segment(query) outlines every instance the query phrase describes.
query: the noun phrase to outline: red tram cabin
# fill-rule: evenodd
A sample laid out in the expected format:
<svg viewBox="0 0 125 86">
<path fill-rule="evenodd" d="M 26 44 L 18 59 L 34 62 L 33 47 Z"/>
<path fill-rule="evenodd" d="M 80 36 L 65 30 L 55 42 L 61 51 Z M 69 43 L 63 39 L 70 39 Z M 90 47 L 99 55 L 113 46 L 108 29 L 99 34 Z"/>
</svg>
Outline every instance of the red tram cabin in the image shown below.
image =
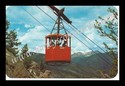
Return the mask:
<svg viewBox="0 0 125 86">
<path fill-rule="evenodd" d="M 46 53 L 46 59 L 45 57 L 46 61 L 47 62 L 69 62 L 70 64 L 71 58 L 71 37 L 67 35 L 62 35 L 60 34 L 56 35 L 58 34 L 54 34 L 46 36 L 46 51 L 45 49 Z"/>
<path fill-rule="evenodd" d="M 69 36 L 68 35 L 65 28 L 64 29 L 64 25 L 62 21 L 63 20 L 67 21 L 66 22 L 71 24 L 72 22 L 63 14 L 64 10 L 64 8 L 63 8 L 60 10 L 53 6 L 49 6 L 57 16 L 58 17 L 57 20 L 56 20 L 52 30 L 50 34 L 45 37 L 45 43 L 46 41 L 45 46 L 46 49 L 45 50 L 46 55 L 45 56 L 45 62 L 47 63 L 58 62 L 63 63 L 61 62 L 66 63 L 70 63 L 71 61 L 71 37 Z M 64 30 L 65 33 L 64 34 L 59 32 L 61 31 L 59 30 Z M 54 33 L 52 32 L 57 31 Z"/>
</svg>

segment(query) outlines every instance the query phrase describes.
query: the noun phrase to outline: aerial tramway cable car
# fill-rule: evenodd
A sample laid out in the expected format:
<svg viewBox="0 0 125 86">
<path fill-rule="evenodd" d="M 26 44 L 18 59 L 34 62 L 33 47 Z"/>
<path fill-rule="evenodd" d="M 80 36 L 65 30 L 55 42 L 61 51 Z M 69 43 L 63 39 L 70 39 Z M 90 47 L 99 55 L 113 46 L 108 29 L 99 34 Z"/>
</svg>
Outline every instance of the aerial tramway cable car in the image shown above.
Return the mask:
<svg viewBox="0 0 125 86">
<path fill-rule="evenodd" d="M 48 63 L 70 63 L 71 61 L 71 38 L 66 31 L 66 28 L 65 30 L 62 20 L 63 18 L 66 22 L 71 24 L 72 22 L 63 14 L 64 10 L 64 8 L 63 8 L 60 10 L 58 9 L 54 6 L 49 6 L 57 16 L 58 17 L 57 20 L 56 20 L 52 30 L 50 34 L 45 37 L 45 47 L 46 47 L 45 51 L 46 53 L 45 58 L 45 62 Z M 60 33 L 60 30 L 64 30 L 65 33 L 64 34 Z M 53 32 L 56 31 L 56 33 Z"/>
</svg>

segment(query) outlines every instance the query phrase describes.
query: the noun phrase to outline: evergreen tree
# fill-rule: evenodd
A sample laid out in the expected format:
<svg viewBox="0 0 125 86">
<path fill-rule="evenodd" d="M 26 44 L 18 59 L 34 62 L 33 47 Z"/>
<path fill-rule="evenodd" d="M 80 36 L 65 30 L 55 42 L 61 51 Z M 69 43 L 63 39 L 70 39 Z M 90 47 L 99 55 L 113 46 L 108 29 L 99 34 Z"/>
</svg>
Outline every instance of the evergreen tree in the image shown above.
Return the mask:
<svg viewBox="0 0 125 86">
<path fill-rule="evenodd" d="M 6 40 L 8 36 L 8 31 L 10 23 L 7 19 L 6 22 Z"/>
<path fill-rule="evenodd" d="M 29 45 L 25 44 L 22 49 L 21 52 L 22 55 L 26 57 L 27 55 L 26 54 L 28 51 L 28 46 Z"/>
<path fill-rule="evenodd" d="M 7 20 L 6 21 L 6 32 L 9 28 L 10 22 Z"/>
<path fill-rule="evenodd" d="M 27 44 L 25 44 L 22 49 L 21 52 L 21 54 L 23 57 L 24 58 L 23 63 L 26 69 L 29 68 L 32 60 L 28 54 L 28 51 L 29 49 Z"/>
<path fill-rule="evenodd" d="M 10 22 L 6 20 L 6 47 L 9 51 L 13 53 L 14 56 L 17 56 L 19 51 L 18 48 L 18 47 L 21 43 L 22 42 L 18 42 L 17 36 L 17 32 L 14 30 L 12 30 L 8 31 L 10 23 L 8 23 Z"/>
</svg>

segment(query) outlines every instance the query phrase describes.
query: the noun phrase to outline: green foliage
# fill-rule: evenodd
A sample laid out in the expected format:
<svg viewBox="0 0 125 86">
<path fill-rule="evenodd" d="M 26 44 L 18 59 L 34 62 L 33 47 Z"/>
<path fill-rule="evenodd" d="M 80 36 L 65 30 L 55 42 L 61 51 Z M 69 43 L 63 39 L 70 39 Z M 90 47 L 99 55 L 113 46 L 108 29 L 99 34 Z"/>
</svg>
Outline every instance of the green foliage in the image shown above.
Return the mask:
<svg viewBox="0 0 125 86">
<path fill-rule="evenodd" d="M 9 28 L 10 22 L 7 20 L 6 21 L 6 32 Z"/>
<path fill-rule="evenodd" d="M 115 52 L 117 49 L 118 48 L 112 48 L 108 47 L 108 46 L 104 41 L 103 43 L 104 45 L 107 50 L 107 51 L 112 57 L 116 57 Z"/>
<path fill-rule="evenodd" d="M 110 77 L 114 77 L 117 73 L 117 62 L 116 64 L 117 60 L 118 62 L 117 57 L 115 52 L 117 51 L 118 39 L 118 34 L 117 36 L 118 32 L 118 14 L 116 9 L 112 8 L 108 8 L 107 10 L 111 15 L 111 16 L 107 18 L 102 18 L 101 16 L 97 17 L 100 19 L 94 21 L 96 22 L 94 25 L 98 32 L 99 34 L 100 32 L 100 36 L 108 37 L 109 39 L 115 42 L 116 46 L 112 48 L 108 46 L 104 41 L 103 43 L 104 45 L 107 50 L 106 51 L 111 55 L 109 56 L 114 57 L 113 60 L 113 65 L 111 69 L 108 74 L 109 74 Z M 105 72 L 100 73 L 102 74 Z"/>
<path fill-rule="evenodd" d="M 28 46 L 29 45 L 25 44 L 22 49 L 21 52 L 21 54 L 25 57 L 27 57 L 26 54 L 28 51 Z"/>
<path fill-rule="evenodd" d="M 18 56 L 17 55 L 19 51 L 17 47 L 22 43 L 20 42 L 18 42 L 17 36 L 17 32 L 14 30 L 8 31 L 10 23 L 8 23 L 10 22 L 6 20 L 6 47 L 9 51 L 13 53 L 14 56 Z"/>
<path fill-rule="evenodd" d="M 118 19 L 118 14 L 116 10 L 117 9 L 109 8 L 108 7 L 107 11 L 113 14 L 116 19 Z"/>
<path fill-rule="evenodd" d="M 111 16 L 107 18 L 102 18 L 101 16 L 97 17 L 100 19 L 94 21 L 96 22 L 94 25 L 98 32 L 99 34 L 100 32 L 100 36 L 108 37 L 108 38 L 116 43 L 116 47 L 114 48 L 109 48 L 107 44 L 104 42 L 103 43 L 108 52 L 113 54 L 113 57 L 115 53 L 112 53 L 117 50 L 118 40 L 118 34 L 117 36 L 118 30 L 118 16 L 117 18 L 118 14 L 117 11 L 113 8 L 108 8 L 108 10 L 107 10 L 111 15 Z"/>
<path fill-rule="evenodd" d="M 28 54 L 28 49 L 29 51 L 28 46 L 29 45 L 25 44 L 22 49 L 21 51 L 21 55 L 23 55 L 24 59 L 24 61 L 23 62 L 26 68 L 29 68 L 32 60 L 30 56 L 26 54 Z"/>
<path fill-rule="evenodd" d="M 94 25 L 97 30 L 100 34 L 102 36 L 108 37 L 110 39 L 116 43 L 117 46 L 118 44 L 118 37 L 117 39 L 118 34 L 117 36 L 118 30 L 118 17 L 117 19 L 118 14 L 116 10 L 113 8 L 108 8 L 108 12 L 110 12 L 111 16 L 107 18 L 102 18 L 101 16 L 97 17 L 100 19 L 94 21 L 96 22 Z"/>
</svg>

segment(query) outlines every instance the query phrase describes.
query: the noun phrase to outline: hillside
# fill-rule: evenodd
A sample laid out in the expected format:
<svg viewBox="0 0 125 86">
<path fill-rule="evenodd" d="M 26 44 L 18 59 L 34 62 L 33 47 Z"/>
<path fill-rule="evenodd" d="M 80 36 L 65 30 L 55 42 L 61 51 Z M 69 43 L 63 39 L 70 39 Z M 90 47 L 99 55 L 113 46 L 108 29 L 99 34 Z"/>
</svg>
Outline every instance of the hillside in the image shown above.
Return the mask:
<svg viewBox="0 0 125 86">
<path fill-rule="evenodd" d="M 36 57 L 34 61 L 34 58 L 32 57 L 28 57 L 24 59 L 22 59 L 22 60 L 14 56 L 13 55 L 13 54 L 6 49 L 6 73 L 8 77 L 13 78 L 48 78 L 50 75 L 51 71 L 45 69 L 45 68 L 43 69 L 40 64 L 36 62 L 37 61 L 35 60 L 40 61 L 42 60 L 40 59 L 37 60 Z M 28 62 L 27 63 L 25 62 L 27 58 Z M 16 58 L 16 61 L 13 60 Z M 36 56 L 38 57 L 38 53 Z"/>
<path fill-rule="evenodd" d="M 13 56 L 13 54 L 7 50 L 6 51 L 6 73 L 8 76 L 9 77 L 13 78 L 17 78 L 30 77 L 30 74 L 29 73 L 24 66 L 23 62 L 21 61 L 20 61 L 17 63 L 13 64 L 12 59 L 17 57 Z"/>
<path fill-rule="evenodd" d="M 6 68 L 6 72 L 9 77 L 25 77 L 38 78 L 36 77 L 42 78 L 46 77 L 55 78 L 98 78 L 103 77 L 100 75 L 100 71 L 105 71 L 103 72 L 108 73 L 112 66 L 112 59 L 109 57 L 104 53 L 98 53 L 103 56 L 102 58 L 97 56 L 97 55 L 90 52 L 86 54 L 84 54 L 80 52 L 72 54 L 72 56 L 71 63 L 69 64 L 57 65 L 53 65 L 55 66 L 45 64 L 44 57 L 45 59 L 45 55 L 40 53 L 36 53 L 32 54 L 32 56 L 26 58 L 22 61 L 18 61 L 17 63 L 13 64 L 12 63 L 11 59 L 14 58 L 12 54 L 6 50 Z M 10 66 L 11 65 L 14 66 L 14 72 L 8 70 L 12 70 Z M 27 59 L 29 62 L 25 64 L 24 65 L 24 61 Z M 45 76 L 43 76 L 44 74 L 45 72 Z M 8 65 L 9 62 L 10 65 Z"/>
<path fill-rule="evenodd" d="M 90 53 L 90 55 L 88 54 L 83 55 L 85 54 L 79 54 L 79 56 L 76 52 L 76 54 L 73 54 L 72 57 L 72 61 L 78 63 L 83 66 L 85 67 L 89 66 L 87 67 L 91 67 L 97 70 L 109 70 L 111 68 L 113 59 L 105 54 L 106 53 L 97 53 L 101 56 L 99 56 L 96 54 Z"/>
<path fill-rule="evenodd" d="M 100 75 L 100 71 L 102 71 L 106 73 L 110 72 L 109 71 L 112 67 L 113 58 L 112 60 L 111 57 L 107 56 L 107 54 L 106 53 L 102 53 L 96 52 L 102 56 L 103 57 L 100 57 L 96 54 L 92 53 L 94 52 L 89 52 L 86 54 L 84 54 L 80 52 L 72 54 L 72 56 L 71 63 L 67 65 L 58 66 L 54 67 L 56 66 L 52 67 L 54 66 L 49 67 L 51 66 L 47 66 L 50 70 L 50 68 L 55 71 L 54 69 L 55 69 L 60 72 L 56 73 L 57 75 L 58 73 L 59 77 L 63 77 L 65 78 L 69 77 L 84 78 L 96 78 L 103 77 Z"/>
</svg>

